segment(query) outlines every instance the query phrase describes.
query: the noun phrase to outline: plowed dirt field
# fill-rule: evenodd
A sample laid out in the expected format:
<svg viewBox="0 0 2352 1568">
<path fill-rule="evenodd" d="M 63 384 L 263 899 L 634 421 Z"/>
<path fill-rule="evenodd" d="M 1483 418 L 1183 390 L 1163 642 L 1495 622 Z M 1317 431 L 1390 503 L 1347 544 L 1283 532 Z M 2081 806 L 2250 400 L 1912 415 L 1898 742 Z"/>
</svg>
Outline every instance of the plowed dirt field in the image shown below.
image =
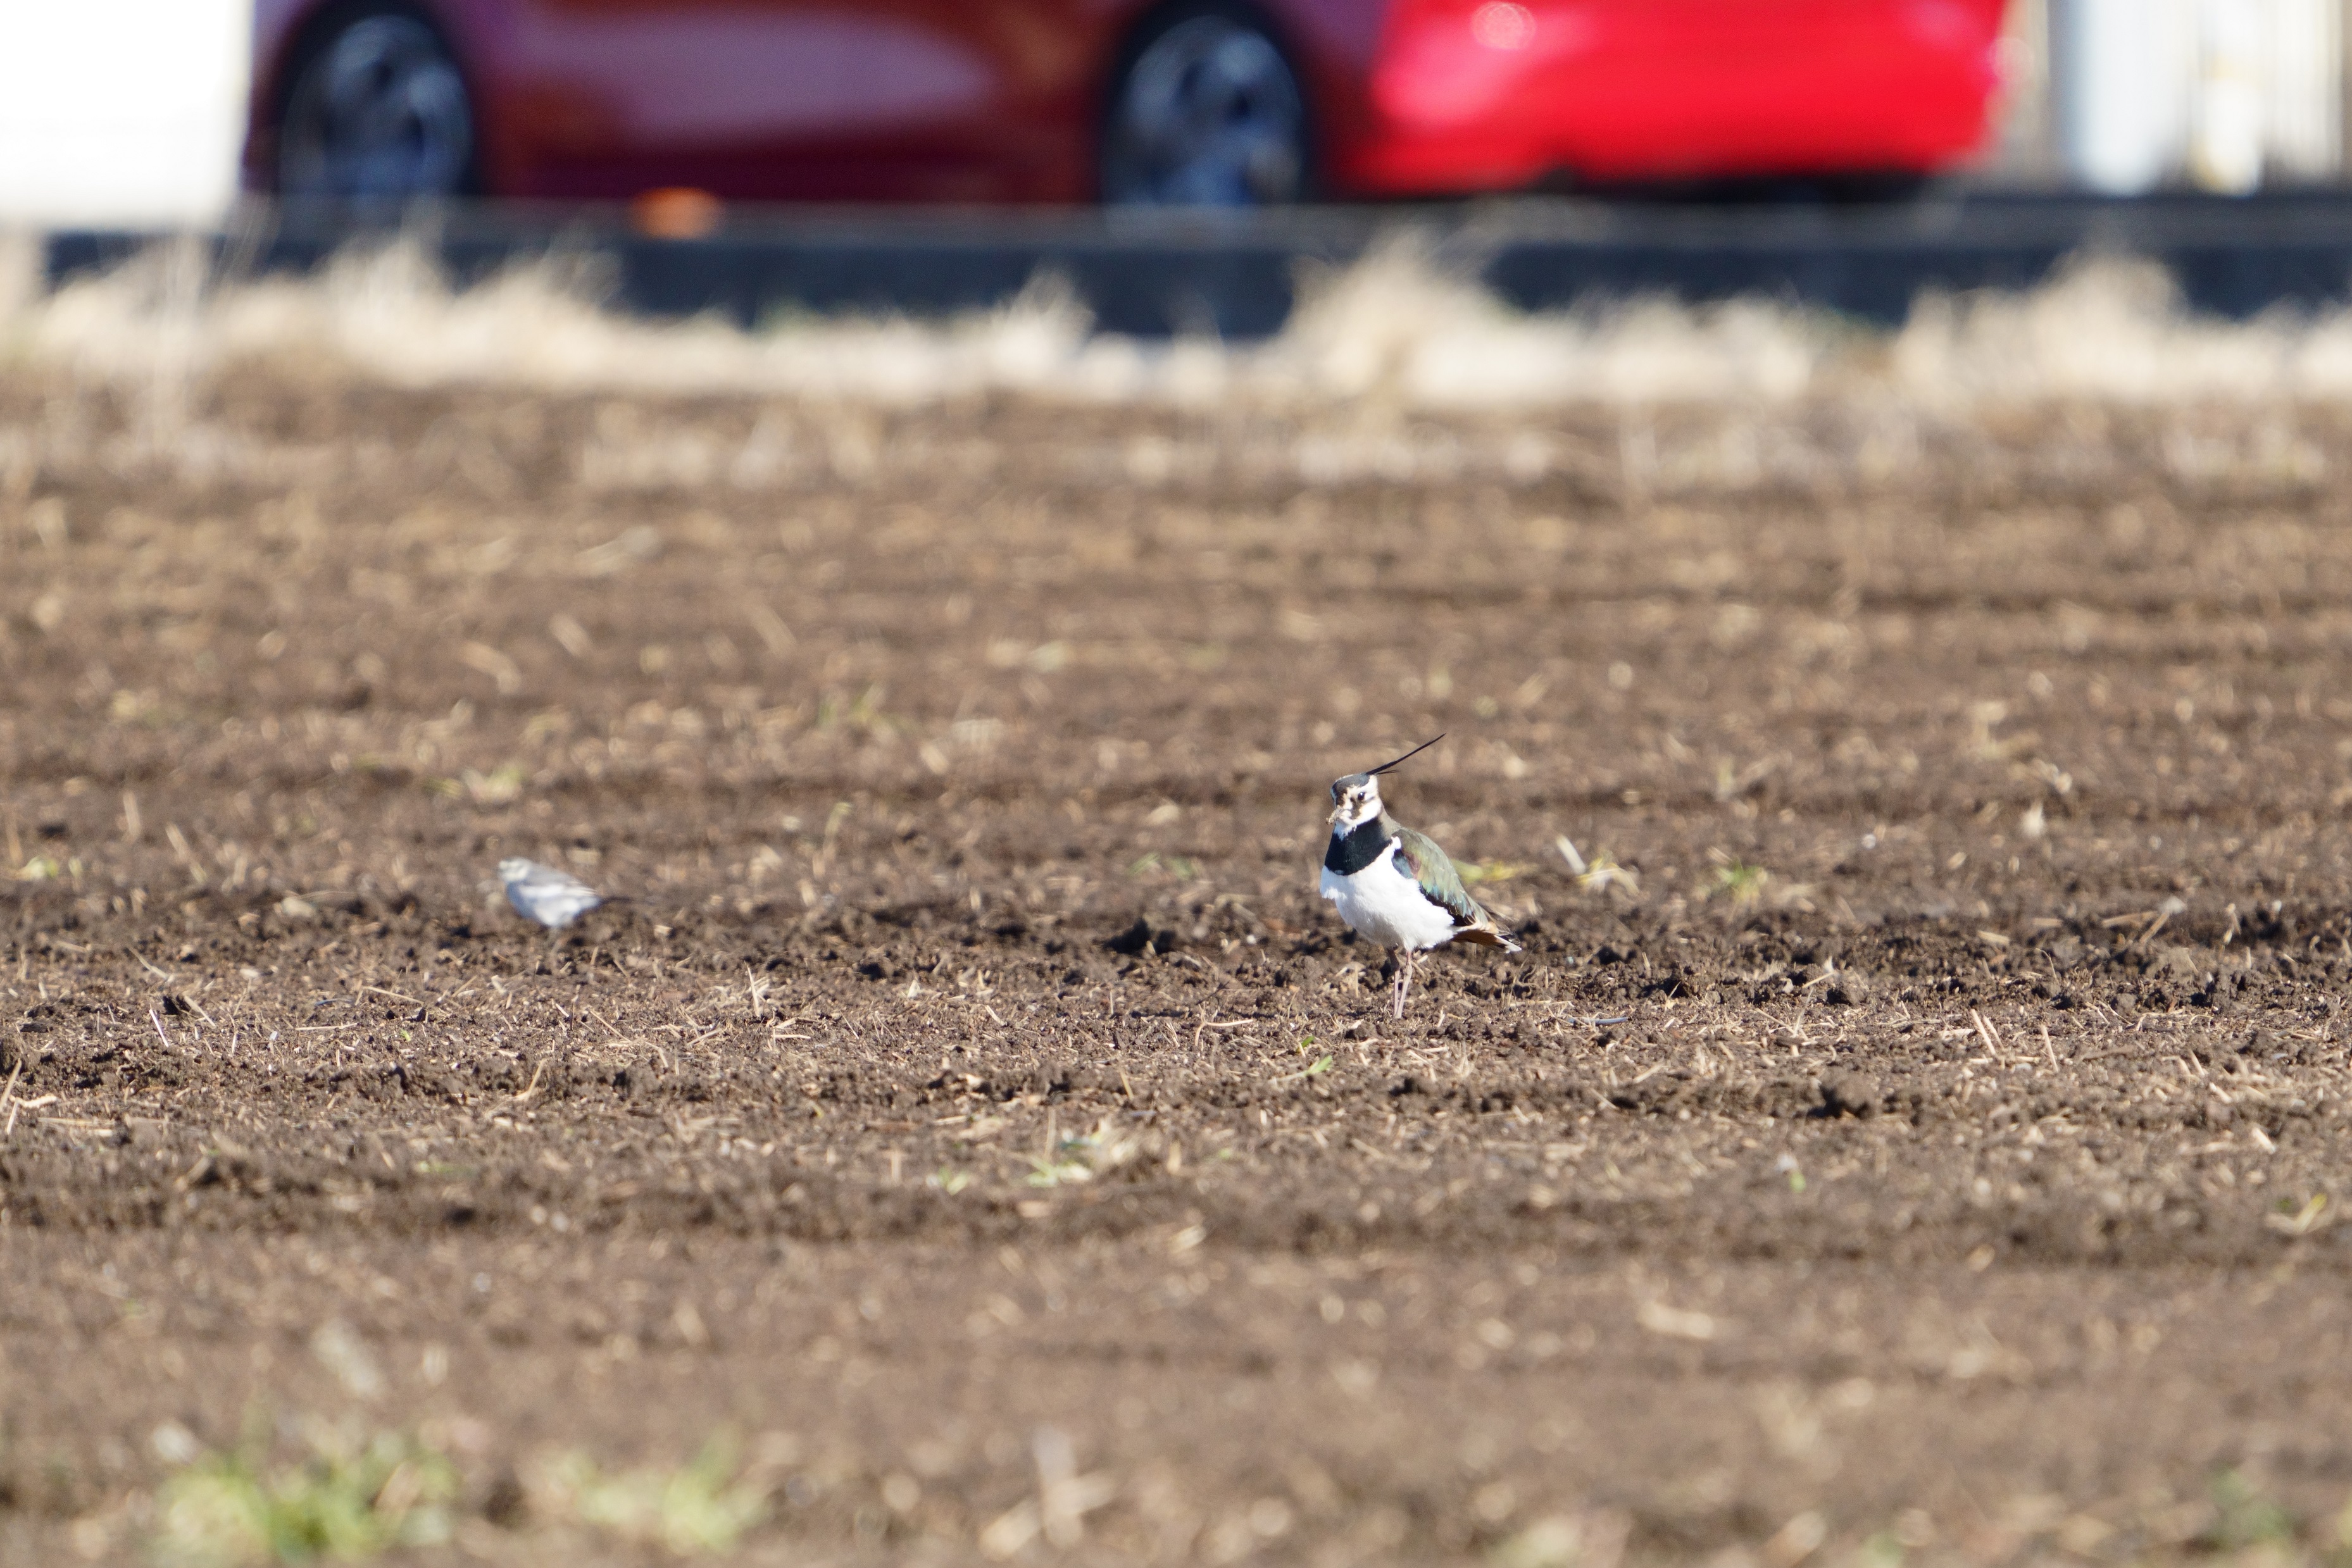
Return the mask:
<svg viewBox="0 0 2352 1568">
<path fill-rule="evenodd" d="M 16 371 L 0 394 L 0 1557 L 26 1563 L 192 1551 L 189 1476 L 287 1467 L 383 1433 L 424 1457 L 367 1495 L 440 1558 L 635 1562 L 706 1541 L 765 1562 L 1874 1563 L 2332 1552 L 2352 1481 L 2352 1073 L 2347 1073 L 2352 422 L 2313 409 L 2038 407 L 1943 420 L 1863 401 L 1517 419 L 1066 408 L 1008 398 L 892 413 L 787 402 L 385 390 L 293 371 L 231 375 L 185 400 Z M 1527 951 L 1437 955 L 1402 1025 L 1386 1017 L 1381 954 L 1349 940 L 1314 893 L 1328 780 L 1445 731 L 1389 789 L 1392 810 L 1448 845 Z M 621 899 L 552 936 L 508 913 L 485 883 L 507 854 L 561 863 Z M 617 1503 L 711 1446 L 703 1503 Z"/>
</svg>

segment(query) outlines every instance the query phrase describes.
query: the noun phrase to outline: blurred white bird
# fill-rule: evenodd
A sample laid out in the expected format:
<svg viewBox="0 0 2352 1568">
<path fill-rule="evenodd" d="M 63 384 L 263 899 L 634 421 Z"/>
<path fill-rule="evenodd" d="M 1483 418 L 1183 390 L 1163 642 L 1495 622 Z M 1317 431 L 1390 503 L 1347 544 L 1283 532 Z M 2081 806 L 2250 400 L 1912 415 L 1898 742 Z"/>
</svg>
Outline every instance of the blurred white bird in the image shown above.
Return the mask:
<svg viewBox="0 0 2352 1568">
<path fill-rule="evenodd" d="M 595 890 L 565 872 L 524 858 L 517 857 L 501 860 L 497 870 L 509 903 L 519 913 L 551 929 L 562 928 L 605 901 Z"/>
</svg>

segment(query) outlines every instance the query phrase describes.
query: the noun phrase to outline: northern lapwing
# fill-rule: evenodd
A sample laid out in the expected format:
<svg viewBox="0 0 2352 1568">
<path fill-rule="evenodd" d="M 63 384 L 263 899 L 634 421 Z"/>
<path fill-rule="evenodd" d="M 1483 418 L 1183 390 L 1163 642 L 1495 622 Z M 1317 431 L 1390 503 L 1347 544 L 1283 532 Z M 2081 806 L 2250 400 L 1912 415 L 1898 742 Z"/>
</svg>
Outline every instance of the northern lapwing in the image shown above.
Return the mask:
<svg viewBox="0 0 2352 1568">
<path fill-rule="evenodd" d="M 500 861 L 497 871 L 509 902 L 520 914 L 550 929 L 561 929 L 605 901 L 595 890 L 567 873 L 519 856 Z"/>
<path fill-rule="evenodd" d="M 1385 812 L 1376 779 L 1441 739 L 1442 735 L 1383 766 L 1337 779 L 1332 785 L 1331 835 L 1319 878 L 1320 896 L 1334 903 L 1349 929 L 1398 953 L 1398 970 L 1392 994 L 1392 1017 L 1402 1020 L 1417 953 L 1457 940 L 1518 952 L 1519 946 L 1468 893 L 1447 854 L 1428 837 L 1396 822 Z"/>
</svg>

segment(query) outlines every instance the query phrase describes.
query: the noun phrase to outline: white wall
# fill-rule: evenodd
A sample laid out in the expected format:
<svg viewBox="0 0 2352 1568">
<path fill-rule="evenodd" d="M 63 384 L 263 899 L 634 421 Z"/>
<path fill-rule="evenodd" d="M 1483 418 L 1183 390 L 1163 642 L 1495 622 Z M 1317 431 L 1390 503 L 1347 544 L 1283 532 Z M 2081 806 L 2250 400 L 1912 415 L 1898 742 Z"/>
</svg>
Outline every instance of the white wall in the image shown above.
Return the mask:
<svg viewBox="0 0 2352 1568">
<path fill-rule="evenodd" d="M 2343 172 L 2344 26 L 2347 0 L 2047 0 L 2059 126 L 2067 165 L 2076 181 L 2105 193 L 2134 194 L 2184 182 L 2209 190 L 2242 194 L 2261 185 L 2332 181 Z"/>
<path fill-rule="evenodd" d="M 45 225 L 151 225 L 207 223 L 221 216 L 236 192 L 250 47 L 250 0 L 0 0 L 0 228 Z"/>
</svg>

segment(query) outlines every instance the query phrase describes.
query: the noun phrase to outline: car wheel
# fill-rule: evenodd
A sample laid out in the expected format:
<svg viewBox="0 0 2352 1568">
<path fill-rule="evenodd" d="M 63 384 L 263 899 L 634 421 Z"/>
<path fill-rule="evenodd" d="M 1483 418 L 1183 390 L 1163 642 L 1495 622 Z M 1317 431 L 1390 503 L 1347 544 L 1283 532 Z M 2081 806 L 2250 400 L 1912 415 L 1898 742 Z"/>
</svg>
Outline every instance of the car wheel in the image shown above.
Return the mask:
<svg viewBox="0 0 2352 1568">
<path fill-rule="evenodd" d="M 1244 16 L 1220 8 L 1180 12 L 1143 37 L 1130 57 L 1112 95 L 1104 136 L 1101 172 L 1102 197 L 1110 204 L 1244 206 L 1296 202 L 1307 191 L 1309 154 L 1307 111 L 1296 74 L 1274 39 Z"/>
<path fill-rule="evenodd" d="M 401 11 L 362 12 L 327 33 L 295 71 L 279 127 L 278 190 L 286 199 L 395 204 L 458 195 L 469 189 L 474 164 L 474 116 L 464 79 L 441 37 L 423 21 Z"/>
</svg>

